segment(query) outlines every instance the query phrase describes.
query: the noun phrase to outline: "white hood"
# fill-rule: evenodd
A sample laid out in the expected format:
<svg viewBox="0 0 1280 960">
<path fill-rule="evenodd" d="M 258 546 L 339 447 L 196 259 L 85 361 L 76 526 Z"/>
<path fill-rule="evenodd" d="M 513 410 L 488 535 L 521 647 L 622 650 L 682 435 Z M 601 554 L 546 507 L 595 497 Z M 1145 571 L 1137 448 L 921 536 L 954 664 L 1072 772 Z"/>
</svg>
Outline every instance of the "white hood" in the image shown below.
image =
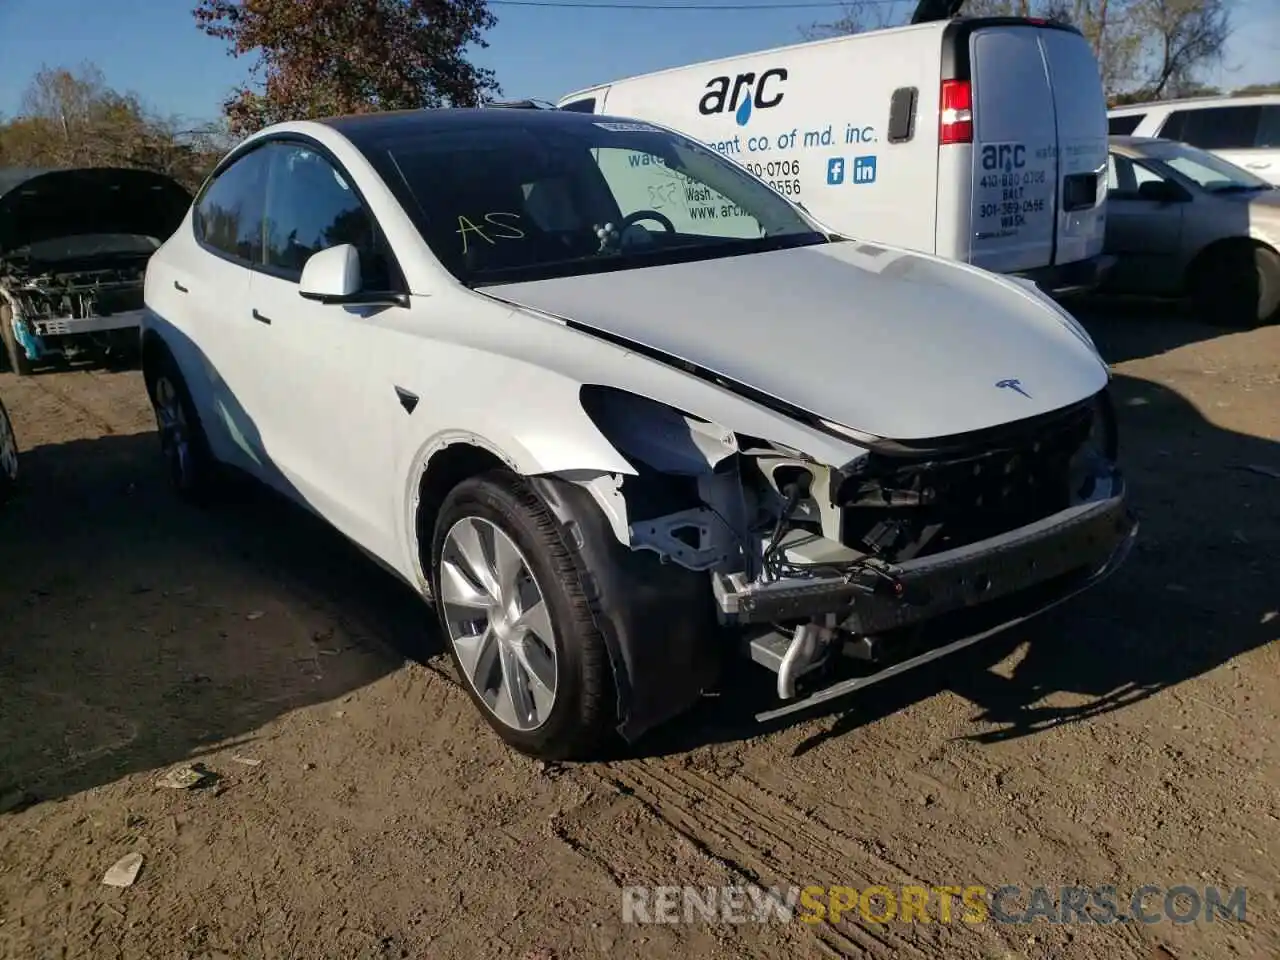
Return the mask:
<svg viewBox="0 0 1280 960">
<path fill-rule="evenodd" d="M 486 292 L 685 360 L 844 426 L 881 437 L 902 440 L 940 437 L 1002 424 L 1058 409 L 1100 391 L 1108 379 L 1108 370 L 1082 331 L 1051 305 L 1005 279 L 938 259 L 851 241 L 760 254 L 489 287 Z"/>
</svg>

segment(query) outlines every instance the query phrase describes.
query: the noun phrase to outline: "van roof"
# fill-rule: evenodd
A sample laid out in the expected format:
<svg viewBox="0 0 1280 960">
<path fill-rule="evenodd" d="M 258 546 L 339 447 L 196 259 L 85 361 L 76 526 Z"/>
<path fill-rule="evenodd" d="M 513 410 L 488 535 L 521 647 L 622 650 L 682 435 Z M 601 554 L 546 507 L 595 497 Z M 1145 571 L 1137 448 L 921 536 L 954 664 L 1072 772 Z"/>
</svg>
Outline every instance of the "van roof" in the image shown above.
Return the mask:
<svg viewBox="0 0 1280 960">
<path fill-rule="evenodd" d="M 1194 106 L 1216 104 L 1220 105 L 1241 106 L 1280 104 L 1280 92 L 1242 95 L 1212 95 L 1178 98 L 1123 105 L 1109 109 L 1108 115 L 1117 115 L 1146 112 L 1156 108 L 1174 108 L 1186 105 Z"/>
<path fill-rule="evenodd" d="M 1026 24 L 1078 33 L 1078 29 L 1070 25 L 1021 17 L 961 17 L 873 30 L 855 34 L 847 34 L 819 40 L 803 41 L 766 49 L 745 52 L 597 83 L 565 94 L 558 99 L 558 104 L 611 86 L 642 79 L 648 79 L 691 70 L 701 70 L 750 57 L 767 56 L 800 49 L 874 39 L 891 34 L 943 32 L 957 24 L 964 24 L 970 27 Z"/>
</svg>

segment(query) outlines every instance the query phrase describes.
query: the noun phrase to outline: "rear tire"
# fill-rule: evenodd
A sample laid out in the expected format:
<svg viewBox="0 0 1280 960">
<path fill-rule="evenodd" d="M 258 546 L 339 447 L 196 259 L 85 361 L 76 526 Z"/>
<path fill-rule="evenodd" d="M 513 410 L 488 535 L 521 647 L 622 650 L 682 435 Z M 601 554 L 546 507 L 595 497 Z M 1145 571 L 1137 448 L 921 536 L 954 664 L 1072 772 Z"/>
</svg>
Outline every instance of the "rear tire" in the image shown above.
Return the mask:
<svg viewBox="0 0 1280 960">
<path fill-rule="evenodd" d="M 191 503 L 202 505 L 212 502 L 221 488 L 223 479 L 220 466 L 213 456 L 204 430 L 184 379 L 175 360 L 165 349 L 159 349 L 146 371 L 146 382 L 156 419 L 162 453 L 170 486 L 181 497 Z"/>
<path fill-rule="evenodd" d="M 431 553 L 432 582 L 441 629 L 462 685 L 487 722 L 510 747 L 525 755 L 551 761 L 591 759 L 611 736 L 616 720 L 612 675 L 605 643 L 581 584 L 586 569 L 579 551 L 566 540 L 546 504 L 523 479 L 503 469 L 465 480 L 447 495 L 436 520 Z"/>
<path fill-rule="evenodd" d="M 6 304 L 0 304 L 0 339 L 3 343 L 9 369 L 18 376 L 30 375 L 33 370 L 32 362 L 27 358 L 24 348 L 18 343 L 12 327 L 12 309 Z"/>
<path fill-rule="evenodd" d="M 0 401 L 0 504 L 6 502 L 14 493 L 18 480 L 18 446 L 12 423 L 4 404 Z"/>
<path fill-rule="evenodd" d="M 1235 328 L 1249 328 L 1268 322 L 1280 308 L 1280 254 L 1271 248 L 1256 244 L 1241 243 L 1219 248 L 1204 255 L 1192 269 L 1189 287 L 1197 314 L 1206 322 L 1219 326 Z"/>
</svg>

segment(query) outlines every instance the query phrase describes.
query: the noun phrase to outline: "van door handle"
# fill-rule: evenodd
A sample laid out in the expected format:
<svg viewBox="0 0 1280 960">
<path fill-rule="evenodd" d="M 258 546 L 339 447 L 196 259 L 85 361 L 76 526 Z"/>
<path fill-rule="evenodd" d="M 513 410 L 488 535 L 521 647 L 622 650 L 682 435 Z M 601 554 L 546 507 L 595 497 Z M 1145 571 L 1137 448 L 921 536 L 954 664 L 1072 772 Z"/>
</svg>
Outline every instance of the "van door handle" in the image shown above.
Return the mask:
<svg viewBox="0 0 1280 960">
<path fill-rule="evenodd" d="M 252 318 L 264 324 L 270 325 L 272 322 L 270 318 L 261 313 L 255 308 L 252 311 Z"/>
<path fill-rule="evenodd" d="M 1260 170 L 1269 168 L 1272 165 L 1268 162 L 1251 162 L 1244 165 L 1249 169 Z"/>
<path fill-rule="evenodd" d="M 177 291 L 185 293 L 189 292 L 187 287 L 186 287 L 176 280 L 173 280 L 173 286 Z"/>
</svg>

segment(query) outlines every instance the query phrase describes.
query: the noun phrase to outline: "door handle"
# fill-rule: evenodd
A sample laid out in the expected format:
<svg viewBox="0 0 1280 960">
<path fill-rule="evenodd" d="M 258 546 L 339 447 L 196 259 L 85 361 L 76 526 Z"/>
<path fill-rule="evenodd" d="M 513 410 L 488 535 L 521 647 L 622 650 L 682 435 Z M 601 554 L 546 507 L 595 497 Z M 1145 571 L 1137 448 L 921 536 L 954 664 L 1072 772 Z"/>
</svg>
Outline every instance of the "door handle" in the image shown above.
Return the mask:
<svg viewBox="0 0 1280 960">
<path fill-rule="evenodd" d="M 270 325 L 272 322 L 270 318 L 261 313 L 255 308 L 252 311 L 252 318 L 264 324 Z"/>
<path fill-rule="evenodd" d="M 1252 162 L 1245 164 L 1246 168 L 1256 170 L 1268 169 L 1271 165 L 1269 162 Z"/>
<path fill-rule="evenodd" d="M 184 293 L 189 292 L 187 287 L 186 287 L 176 280 L 174 280 L 173 285 L 176 290 Z"/>
</svg>

